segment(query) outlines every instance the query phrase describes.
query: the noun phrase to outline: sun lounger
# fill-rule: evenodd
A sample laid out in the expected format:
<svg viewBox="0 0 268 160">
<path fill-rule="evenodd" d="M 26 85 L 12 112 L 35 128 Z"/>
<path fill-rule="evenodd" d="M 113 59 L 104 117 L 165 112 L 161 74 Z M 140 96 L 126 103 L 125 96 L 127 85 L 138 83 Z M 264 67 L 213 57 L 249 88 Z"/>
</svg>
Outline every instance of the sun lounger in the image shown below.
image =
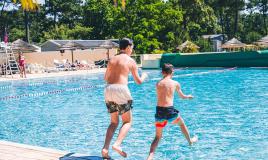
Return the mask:
<svg viewBox="0 0 268 160">
<path fill-rule="evenodd" d="M 65 68 L 64 64 L 59 62 L 59 60 L 54 59 L 54 61 L 53 61 L 55 66 L 58 70 L 59 71 L 64 71 L 65 69 Z"/>
</svg>

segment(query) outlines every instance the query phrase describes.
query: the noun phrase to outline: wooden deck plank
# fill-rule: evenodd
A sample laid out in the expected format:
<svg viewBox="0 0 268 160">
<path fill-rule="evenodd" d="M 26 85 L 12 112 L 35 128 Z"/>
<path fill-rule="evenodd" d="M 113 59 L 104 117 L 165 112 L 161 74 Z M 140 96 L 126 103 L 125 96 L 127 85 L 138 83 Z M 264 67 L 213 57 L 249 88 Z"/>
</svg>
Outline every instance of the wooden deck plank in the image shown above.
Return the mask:
<svg viewBox="0 0 268 160">
<path fill-rule="evenodd" d="M 37 156 L 38 154 L 40 158 L 41 157 L 50 157 L 54 158 L 57 157 L 61 157 L 65 155 L 66 154 L 54 153 L 45 152 L 38 150 L 34 150 L 22 148 L 16 147 L 4 146 L 0 146 L 0 153 L 10 154 L 12 155 L 26 157 L 30 158 L 34 157 L 33 158 Z M 17 152 L 14 152 L 15 151 Z"/>
<path fill-rule="evenodd" d="M 52 149 L 41 147 L 33 146 L 22 144 L 12 142 L 2 141 L 0 139 L 0 160 L 58 160 L 62 157 L 68 154 L 69 152 Z"/>
</svg>

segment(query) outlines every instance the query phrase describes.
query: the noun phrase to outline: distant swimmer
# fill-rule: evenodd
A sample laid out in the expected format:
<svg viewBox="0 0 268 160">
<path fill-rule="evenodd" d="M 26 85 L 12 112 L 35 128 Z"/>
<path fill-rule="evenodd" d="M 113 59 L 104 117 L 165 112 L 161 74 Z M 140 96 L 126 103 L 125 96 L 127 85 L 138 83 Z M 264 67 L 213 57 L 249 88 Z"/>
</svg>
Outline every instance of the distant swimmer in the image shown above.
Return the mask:
<svg viewBox="0 0 268 160">
<path fill-rule="evenodd" d="M 112 149 L 124 157 L 127 157 L 127 153 L 122 150 L 121 145 L 122 142 L 131 127 L 132 121 L 132 111 L 131 113 L 132 105 L 132 97 L 128 87 L 128 77 L 129 73 L 132 73 L 134 79 L 137 84 L 141 84 L 146 78 L 148 74 L 144 73 L 140 76 L 139 76 L 137 64 L 130 56 L 133 50 L 133 43 L 129 38 L 125 38 L 120 41 L 119 46 L 120 50 L 120 54 L 110 59 L 107 68 L 104 78 L 107 84 L 104 91 L 105 100 L 108 111 L 110 114 L 110 124 L 107 130 L 106 135 L 105 143 L 102 150 L 102 155 L 104 159 L 110 159 L 108 152 L 110 143 L 112 138 L 119 123 L 119 114 L 123 122 L 123 123 L 118 136 L 115 142 L 112 147 Z"/>
<path fill-rule="evenodd" d="M 147 160 L 152 160 L 156 149 L 161 138 L 163 129 L 167 124 L 169 122 L 173 124 L 177 124 L 180 126 L 181 130 L 183 133 L 189 144 L 190 145 L 198 141 L 198 137 L 196 136 L 190 138 L 190 135 L 186 126 L 182 118 L 179 114 L 179 111 L 174 108 L 173 105 L 174 94 L 176 90 L 177 91 L 180 97 L 184 99 L 191 99 L 194 97 L 191 95 L 186 95 L 182 92 L 180 84 L 172 79 L 172 78 L 174 71 L 174 67 L 170 64 L 164 64 L 162 68 L 162 72 L 163 78 L 156 84 L 157 96 L 157 104 L 155 118 L 156 134 L 150 148 L 150 152 L 148 157 Z"/>
</svg>

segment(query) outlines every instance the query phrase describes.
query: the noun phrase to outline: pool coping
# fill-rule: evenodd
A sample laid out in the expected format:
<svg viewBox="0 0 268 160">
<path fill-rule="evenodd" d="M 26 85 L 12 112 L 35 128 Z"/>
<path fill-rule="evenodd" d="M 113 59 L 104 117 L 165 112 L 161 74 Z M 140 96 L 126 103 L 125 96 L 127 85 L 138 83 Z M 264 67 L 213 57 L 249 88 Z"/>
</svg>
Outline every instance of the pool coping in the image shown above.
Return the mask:
<svg viewBox="0 0 268 160">
<path fill-rule="evenodd" d="M 25 144 L 18 143 L 2 140 L 0 140 L 0 160 L 15 160 L 13 159 L 20 160 L 26 160 L 24 159 L 31 160 L 80 160 L 85 159 L 82 157 L 91 157 L 86 155 L 77 153 L 73 153 L 65 151 L 37 146 L 33 146 Z M 96 157 L 98 156 L 93 156 Z"/>
</svg>

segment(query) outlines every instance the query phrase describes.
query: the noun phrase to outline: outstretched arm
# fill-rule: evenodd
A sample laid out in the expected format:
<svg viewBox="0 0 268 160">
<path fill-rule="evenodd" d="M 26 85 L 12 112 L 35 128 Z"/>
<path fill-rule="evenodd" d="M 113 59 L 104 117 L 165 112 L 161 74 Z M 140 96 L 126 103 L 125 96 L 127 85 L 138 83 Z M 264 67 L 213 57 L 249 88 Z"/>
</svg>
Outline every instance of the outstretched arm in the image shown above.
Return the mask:
<svg viewBox="0 0 268 160">
<path fill-rule="evenodd" d="M 181 98 L 184 99 L 191 99 L 194 97 L 191 95 L 186 95 L 182 92 L 180 84 L 177 82 L 176 83 L 176 90 Z"/>
<path fill-rule="evenodd" d="M 138 73 L 138 69 L 137 65 L 135 61 L 132 61 L 130 69 L 134 79 L 137 84 L 141 84 L 148 76 L 146 73 L 142 73 L 141 78 Z"/>
</svg>

